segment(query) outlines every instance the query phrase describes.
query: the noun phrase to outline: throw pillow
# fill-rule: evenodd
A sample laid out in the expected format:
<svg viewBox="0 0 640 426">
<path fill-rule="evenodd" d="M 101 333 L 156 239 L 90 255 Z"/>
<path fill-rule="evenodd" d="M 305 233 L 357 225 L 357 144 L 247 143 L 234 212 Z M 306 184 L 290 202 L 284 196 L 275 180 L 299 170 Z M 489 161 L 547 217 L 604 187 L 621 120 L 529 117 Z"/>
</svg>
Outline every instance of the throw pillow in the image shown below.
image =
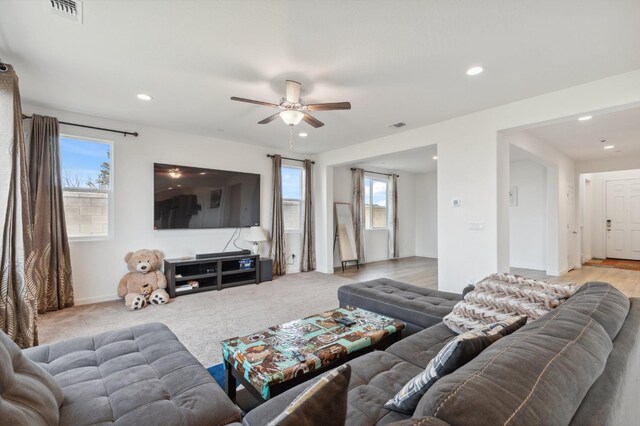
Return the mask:
<svg viewBox="0 0 640 426">
<path fill-rule="evenodd" d="M 24 355 L 21 350 L 4 332 L 0 331 L 0 423 L 18 425 L 47 425 L 58 424 L 60 415 L 59 408 L 63 400 L 63 392 L 53 376 Z"/>
<path fill-rule="evenodd" d="M 522 327 L 527 321 L 527 317 L 512 317 L 503 322 L 497 322 L 467 333 L 456 336 L 446 344 L 434 358 L 430 361 L 425 370 L 412 379 L 390 400 L 385 404 L 384 408 L 406 414 L 412 414 L 421 398 L 432 385 L 440 378 L 456 370 L 474 358 L 492 343 Z"/>
<path fill-rule="evenodd" d="M 286 409 L 270 422 L 267 426 L 297 426 L 302 425 L 307 426 L 335 424 L 344 424 L 346 420 L 347 408 L 347 394 L 351 371 L 349 364 L 340 366 L 323 376 L 288 405 Z"/>
<path fill-rule="evenodd" d="M 451 312 L 443 318 L 443 322 L 453 331 L 460 334 L 497 321 L 503 321 L 512 316 L 526 316 L 533 321 L 558 306 L 577 291 L 578 287 L 575 283 L 550 283 L 525 278 L 508 274 L 495 274 L 486 278 L 477 284 L 473 290 L 465 294 L 464 299 L 456 304 Z"/>
</svg>

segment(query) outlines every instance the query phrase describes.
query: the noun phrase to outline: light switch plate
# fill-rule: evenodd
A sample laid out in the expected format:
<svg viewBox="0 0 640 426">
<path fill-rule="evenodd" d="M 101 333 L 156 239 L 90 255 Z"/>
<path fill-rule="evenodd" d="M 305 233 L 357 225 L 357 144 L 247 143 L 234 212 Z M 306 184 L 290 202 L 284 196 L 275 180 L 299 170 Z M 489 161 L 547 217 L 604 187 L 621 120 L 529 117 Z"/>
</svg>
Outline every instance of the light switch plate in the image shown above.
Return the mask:
<svg viewBox="0 0 640 426">
<path fill-rule="evenodd" d="M 461 205 L 461 199 L 453 199 L 452 202 L 452 206 L 455 207 L 460 207 Z"/>
</svg>

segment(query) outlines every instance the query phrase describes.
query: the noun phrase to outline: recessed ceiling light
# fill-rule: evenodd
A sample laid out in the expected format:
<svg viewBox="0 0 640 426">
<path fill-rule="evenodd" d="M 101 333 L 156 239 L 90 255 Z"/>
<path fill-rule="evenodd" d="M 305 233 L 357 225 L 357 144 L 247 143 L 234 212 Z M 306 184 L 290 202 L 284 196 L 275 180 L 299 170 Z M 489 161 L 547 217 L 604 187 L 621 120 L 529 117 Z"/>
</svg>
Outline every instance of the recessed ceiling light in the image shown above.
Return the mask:
<svg viewBox="0 0 640 426">
<path fill-rule="evenodd" d="M 591 115 L 586 115 L 588 116 L 582 116 L 578 118 L 578 121 L 587 121 L 593 118 L 592 117 Z"/>
<path fill-rule="evenodd" d="M 307 137 L 308 135 L 308 133 L 304 132 L 299 133 L 299 136 L 302 137 Z"/>
<path fill-rule="evenodd" d="M 439 158 L 437 156 L 433 156 L 433 160 L 437 160 Z"/>
<path fill-rule="evenodd" d="M 137 98 L 141 100 L 148 101 L 152 100 L 153 99 L 152 96 L 145 94 L 141 93 L 137 95 Z"/>
<path fill-rule="evenodd" d="M 615 148 L 615 146 L 613 145 L 607 145 L 603 147 L 603 149 L 608 150 Z"/>
<path fill-rule="evenodd" d="M 466 74 L 470 76 L 474 76 L 479 74 L 483 72 L 483 67 L 479 66 L 475 66 L 470 68 L 466 71 Z"/>
<path fill-rule="evenodd" d="M 177 187 L 181 187 L 183 185 L 178 184 Z"/>
<path fill-rule="evenodd" d="M 200 175 L 204 175 L 207 173 L 205 172 L 200 172 Z"/>
</svg>

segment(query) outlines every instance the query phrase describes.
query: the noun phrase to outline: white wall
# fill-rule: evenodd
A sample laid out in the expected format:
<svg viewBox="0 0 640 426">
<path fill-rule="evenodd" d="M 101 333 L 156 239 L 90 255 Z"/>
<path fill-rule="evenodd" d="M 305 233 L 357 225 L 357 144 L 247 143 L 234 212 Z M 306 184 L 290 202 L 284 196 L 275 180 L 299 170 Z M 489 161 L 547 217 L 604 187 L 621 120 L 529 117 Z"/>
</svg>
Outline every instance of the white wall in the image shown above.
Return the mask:
<svg viewBox="0 0 640 426">
<path fill-rule="evenodd" d="M 140 132 L 138 138 L 61 125 L 61 132 L 75 136 L 110 140 L 114 142 L 113 163 L 114 204 L 114 237 L 109 240 L 72 242 L 70 246 L 76 303 L 89 303 L 117 298 L 116 290 L 119 279 L 127 272 L 123 257 L 129 251 L 145 248 L 161 249 L 169 258 L 193 255 L 204 252 L 221 252 L 232 233 L 232 229 L 176 230 L 153 231 L 153 163 L 181 164 L 198 167 L 257 173 L 261 174 L 261 226 L 268 232 L 271 227 L 271 195 L 272 165 L 266 154 L 275 150 L 216 139 L 143 126 L 57 110 L 27 105 L 23 105 L 24 112 L 28 114 L 36 113 L 54 116 L 63 121 Z M 295 249 L 296 263 L 287 268 L 293 272 L 299 271 L 299 234 L 287 235 L 287 247 L 288 255 Z M 266 242 L 261 244 L 261 254 L 267 257 L 269 248 Z M 251 244 L 240 238 L 237 245 L 249 249 Z"/>
<path fill-rule="evenodd" d="M 640 169 L 640 156 L 624 156 L 622 157 L 618 157 L 607 159 L 602 159 L 578 162 L 576 165 L 576 171 L 578 174 L 593 173 Z M 637 144 L 640 144 L 639 140 Z"/>
<path fill-rule="evenodd" d="M 367 168 L 382 173 L 390 173 L 394 172 L 399 174 L 398 187 L 399 253 L 400 257 L 410 257 L 416 255 L 416 234 L 415 230 L 416 212 L 415 175 L 411 173 Z M 366 231 L 365 251 L 366 261 L 371 262 L 389 259 L 389 229 L 370 229 Z M 352 178 L 351 165 L 346 166 L 338 166 L 333 168 L 333 202 L 352 203 Z M 338 268 L 341 264 L 337 246 L 333 254 L 333 266 Z M 332 235 L 336 232 L 333 228 Z"/>
<path fill-rule="evenodd" d="M 640 179 L 640 170 L 627 170 L 623 171 L 590 174 L 581 178 L 591 180 L 591 195 L 592 201 L 591 205 L 592 209 L 590 213 L 586 212 L 585 217 L 591 217 L 591 220 L 583 224 L 590 229 L 591 257 L 598 258 L 606 258 L 606 244 L 607 240 L 606 221 L 606 185 L 608 181 L 624 179 Z M 590 197 L 585 192 L 583 194 L 584 199 Z"/>
<path fill-rule="evenodd" d="M 510 187 L 517 187 L 517 205 L 511 206 L 509 210 L 510 228 L 510 267 L 540 270 L 546 270 L 547 199 L 546 188 L 546 167 L 530 160 L 510 162 Z"/>
<path fill-rule="evenodd" d="M 317 192 L 326 205 L 319 205 L 317 212 L 318 229 L 333 229 L 333 216 L 329 214 L 332 203 L 333 188 L 332 167 L 341 164 L 354 163 L 363 159 L 438 144 L 438 221 L 439 289 L 460 292 L 467 283 L 508 266 L 508 253 L 499 252 L 499 247 L 508 243 L 508 221 L 499 221 L 499 211 L 504 212 L 508 207 L 504 202 L 508 197 L 508 188 L 500 187 L 498 176 L 508 165 L 508 157 L 498 156 L 498 131 L 576 115 L 590 111 L 602 110 L 640 102 L 640 69 L 631 72 L 489 109 L 370 141 L 319 154 L 318 165 L 324 180 L 320 182 Z M 318 241 L 318 262 L 320 270 L 330 272 L 332 238 L 329 233 L 318 232 L 326 239 Z M 469 229 L 469 222 L 481 222 L 485 227 L 481 231 Z M 562 262 L 562 252 L 549 253 L 557 266 Z M 462 199 L 462 207 L 452 207 L 452 198 Z"/>
<path fill-rule="evenodd" d="M 437 200 L 437 172 L 432 172 L 428 173 L 415 174 L 416 222 L 415 229 L 416 241 L 416 256 L 434 258 L 438 258 L 438 224 L 437 213 L 438 209 Z"/>
</svg>

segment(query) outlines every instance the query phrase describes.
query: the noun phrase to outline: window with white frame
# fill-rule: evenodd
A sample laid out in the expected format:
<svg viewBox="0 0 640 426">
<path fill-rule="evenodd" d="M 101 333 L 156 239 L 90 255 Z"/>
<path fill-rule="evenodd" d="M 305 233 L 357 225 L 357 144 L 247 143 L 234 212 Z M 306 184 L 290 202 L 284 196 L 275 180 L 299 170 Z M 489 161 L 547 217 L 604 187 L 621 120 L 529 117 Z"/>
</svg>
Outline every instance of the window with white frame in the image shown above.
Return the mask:
<svg viewBox="0 0 640 426">
<path fill-rule="evenodd" d="M 71 240 L 94 239 L 108 238 L 112 233 L 111 209 L 113 197 L 113 184 L 112 165 L 113 147 L 112 142 L 60 135 L 60 156 L 66 226 L 68 235 Z"/>
<path fill-rule="evenodd" d="M 300 232 L 302 227 L 303 201 L 303 168 L 289 165 L 283 165 L 281 169 L 283 206 L 283 212 L 284 228 L 286 232 Z"/>
<path fill-rule="evenodd" d="M 377 229 L 388 228 L 388 180 L 376 178 L 365 176 L 365 223 L 367 229 Z"/>
</svg>

